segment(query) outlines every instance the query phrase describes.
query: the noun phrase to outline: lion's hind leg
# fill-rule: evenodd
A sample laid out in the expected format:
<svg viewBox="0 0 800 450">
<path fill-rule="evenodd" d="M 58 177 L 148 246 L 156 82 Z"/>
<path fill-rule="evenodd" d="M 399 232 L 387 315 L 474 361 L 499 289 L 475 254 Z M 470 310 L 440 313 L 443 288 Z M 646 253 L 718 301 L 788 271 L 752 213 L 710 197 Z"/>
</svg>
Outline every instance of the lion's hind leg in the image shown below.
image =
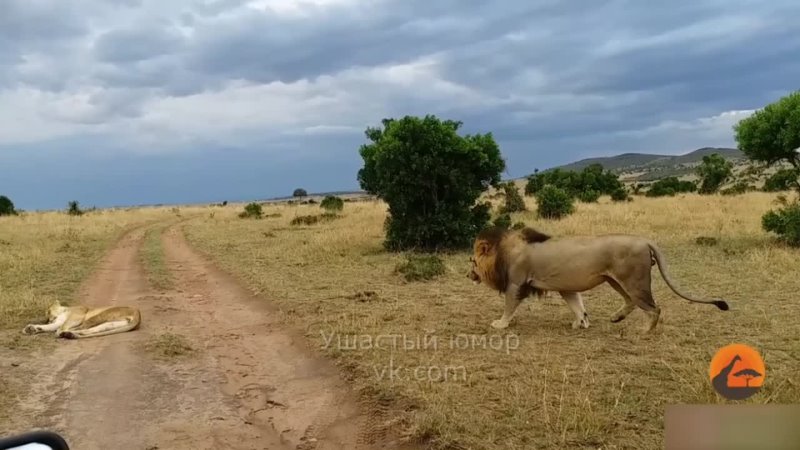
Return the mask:
<svg viewBox="0 0 800 450">
<path fill-rule="evenodd" d="M 57 336 L 66 339 L 74 339 L 103 336 L 125 332 L 129 331 L 134 328 L 135 324 L 128 320 L 117 320 L 108 322 L 86 329 L 76 329 L 59 331 Z"/>
<path fill-rule="evenodd" d="M 632 311 L 634 305 L 642 309 L 649 317 L 650 321 L 645 331 L 652 331 L 659 321 L 661 309 L 655 303 L 650 286 L 649 270 L 644 276 L 623 280 L 618 280 L 619 284 L 630 300 L 633 305 L 626 305 L 620 311 L 630 308 Z"/>
<path fill-rule="evenodd" d="M 610 319 L 612 323 L 617 323 L 625 319 L 636 307 L 636 303 L 632 300 L 630 296 L 626 291 L 617 281 L 610 277 L 606 277 L 606 281 L 623 297 L 625 303 L 614 313 Z"/>
</svg>

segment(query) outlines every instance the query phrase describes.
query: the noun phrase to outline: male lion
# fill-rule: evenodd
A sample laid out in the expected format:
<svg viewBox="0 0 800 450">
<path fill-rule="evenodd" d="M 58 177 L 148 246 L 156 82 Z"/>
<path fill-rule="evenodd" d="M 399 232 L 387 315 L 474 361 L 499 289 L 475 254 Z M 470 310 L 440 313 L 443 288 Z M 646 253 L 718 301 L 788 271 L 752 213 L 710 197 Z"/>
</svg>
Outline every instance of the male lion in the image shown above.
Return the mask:
<svg viewBox="0 0 800 450">
<path fill-rule="evenodd" d="M 71 339 L 105 336 L 135 330 L 141 322 L 141 315 L 138 309 L 125 306 L 117 306 L 94 308 L 90 308 L 83 306 L 62 306 L 59 301 L 55 301 L 48 309 L 48 324 L 29 324 L 22 331 L 26 334 L 34 334 L 42 332 L 55 332 L 56 337 Z"/>
<path fill-rule="evenodd" d="M 607 282 L 624 298 L 625 304 L 610 318 L 613 323 L 621 321 L 637 306 L 650 315 L 649 331 L 656 327 L 661 309 L 655 304 L 651 290 L 651 267 L 657 263 L 662 277 L 673 292 L 691 302 L 712 304 L 725 311 L 730 308 L 724 300 L 700 300 L 679 292 L 667 273 L 663 255 L 653 242 L 642 237 L 621 234 L 554 238 L 527 227 L 517 232 L 494 227 L 483 231 L 475 239 L 471 270 L 467 276 L 477 284 L 483 283 L 505 295 L 505 310 L 501 318 L 492 322 L 492 327 L 500 329 L 507 327 L 521 301 L 534 292 L 541 296 L 546 291 L 557 291 L 576 315 L 572 328 L 589 327 L 588 318 L 580 293 Z"/>
</svg>

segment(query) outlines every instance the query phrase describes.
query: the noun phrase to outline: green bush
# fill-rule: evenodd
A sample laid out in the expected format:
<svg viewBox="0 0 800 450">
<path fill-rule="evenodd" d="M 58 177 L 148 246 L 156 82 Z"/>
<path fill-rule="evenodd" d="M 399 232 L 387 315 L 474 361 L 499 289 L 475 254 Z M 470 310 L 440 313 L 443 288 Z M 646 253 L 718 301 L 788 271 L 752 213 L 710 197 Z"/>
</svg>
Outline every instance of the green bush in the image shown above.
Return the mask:
<svg viewBox="0 0 800 450">
<path fill-rule="evenodd" d="M 244 207 L 244 211 L 239 214 L 239 218 L 250 218 L 261 219 L 263 215 L 262 207 L 259 203 L 251 202 Z"/>
<path fill-rule="evenodd" d="M 386 238 L 383 245 L 388 249 L 396 251 L 409 249 L 436 250 L 469 248 L 476 234 L 487 225 L 490 219 L 490 207 L 484 203 L 476 203 L 481 194 L 490 186 L 497 186 L 505 166 L 500 150 L 491 133 L 460 136 L 457 132 L 463 123 L 456 121 L 439 119 L 431 114 L 423 118 L 408 116 L 399 119 L 383 119 L 383 129 L 368 127 L 365 134 L 371 142 L 361 146 L 359 152 L 365 163 L 357 174 L 361 188 L 388 203 L 388 215 L 385 222 Z"/>
<path fill-rule="evenodd" d="M 591 164 L 579 172 L 575 171 L 566 171 L 558 168 L 544 172 L 536 172 L 528 178 L 528 182 L 525 189 L 526 195 L 534 195 L 546 185 L 552 185 L 566 191 L 570 196 L 578 198 L 585 191 L 596 191 L 601 195 L 610 195 L 614 190 L 625 188 L 617 175 L 609 171 L 605 171 L 601 164 Z"/>
<path fill-rule="evenodd" d="M 17 212 L 13 203 L 9 198 L 3 195 L 0 195 L 0 216 L 13 215 L 17 215 Z"/>
<path fill-rule="evenodd" d="M 798 183 L 798 178 L 800 178 L 800 170 L 796 169 L 781 169 L 766 179 L 763 190 L 767 192 L 775 192 L 791 190 L 793 187 L 796 188 Z"/>
<path fill-rule="evenodd" d="M 75 216 L 81 216 L 83 213 L 79 206 L 79 202 L 77 201 L 69 201 L 68 204 L 67 210 L 67 214 Z"/>
<path fill-rule="evenodd" d="M 507 213 L 501 213 L 494 219 L 493 224 L 494 226 L 506 229 L 510 228 L 512 221 L 510 215 Z"/>
<path fill-rule="evenodd" d="M 545 177 L 539 175 L 538 169 L 535 169 L 534 174 L 528 177 L 528 181 L 525 187 L 525 195 L 531 196 L 536 194 L 538 191 L 544 187 Z"/>
<path fill-rule="evenodd" d="M 526 227 L 526 224 L 523 222 L 517 222 L 513 224 L 511 228 L 513 230 L 518 230 L 522 229 Z"/>
<path fill-rule="evenodd" d="M 621 188 L 613 190 L 610 195 L 613 202 L 629 201 L 632 200 L 625 188 L 621 186 Z"/>
<path fill-rule="evenodd" d="M 342 217 L 335 213 L 327 212 L 322 214 L 316 215 L 301 215 L 297 216 L 290 221 L 290 225 L 312 225 L 316 224 L 320 222 L 326 222 L 337 219 Z"/>
<path fill-rule="evenodd" d="M 573 198 L 564 190 L 551 185 L 546 185 L 536 193 L 537 204 L 537 213 L 539 217 L 547 219 L 559 219 L 571 214 L 574 212 Z"/>
<path fill-rule="evenodd" d="M 340 197 L 328 195 L 320 202 L 320 207 L 328 211 L 341 211 L 344 206 L 344 202 Z"/>
<path fill-rule="evenodd" d="M 585 191 L 580 192 L 577 196 L 578 200 L 585 203 L 593 203 L 598 201 L 601 195 L 598 191 L 590 189 Z"/>
<path fill-rule="evenodd" d="M 509 213 L 526 211 L 527 209 L 525 202 L 514 182 L 509 181 L 503 185 L 504 203 L 501 209 L 501 212 Z"/>
<path fill-rule="evenodd" d="M 445 273 L 445 266 L 443 261 L 437 255 L 409 255 L 407 260 L 396 267 L 396 272 L 401 273 L 406 281 L 419 281 L 430 280 Z"/>
<path fill-rule="evenodd" d="M 765 231 L 772 232 L 778 235 L 780 239 L 792 246 L 796 247 L 800 247 L 800 202 L 796 201 L 795 203 L 786 205 L 778 210 L 772 210 L 766 213 L 762 218 L 762 226 Z"/>
<path fill-rule="evenodd" d="M 717 192 L 721 186 L 733 176 L 733 164 L 717 153 L 703 156 L 701 164 L 697 167 L 696 172 L 701 179 L 701 184 L 699 189 L 699 193 L 704 194 L 711 194 Z"/>
<path fill-rule="evenodd" d="M 738 181 L 733 185 L 720 191 L 720 194 L 725 195 L 738 195 L 743 194 L 750 191 L 755 190 L 755 187 L 751 185 L 745 181 Z"/>
<path fill-rule="evenodd" d="M 688 181 L 682 181 L 675 177 L 666 177 L 655 182 L 651 185 L 649 190 L 644 194 L 648 197 L 673 196 L 679 193 L 688 193 L 697 191 L 697 187 L 695 183 Z"/>
</svg>

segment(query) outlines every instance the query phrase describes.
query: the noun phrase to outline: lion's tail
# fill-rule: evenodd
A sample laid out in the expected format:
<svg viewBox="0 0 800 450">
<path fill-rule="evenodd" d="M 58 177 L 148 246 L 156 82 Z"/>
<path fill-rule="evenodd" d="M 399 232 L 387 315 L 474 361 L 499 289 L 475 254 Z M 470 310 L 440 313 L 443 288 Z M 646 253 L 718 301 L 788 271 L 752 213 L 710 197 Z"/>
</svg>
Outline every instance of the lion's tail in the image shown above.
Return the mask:
<svg viewBox="0 0 800 450">
<path fill-rule="evenodd" d="M 708 304 L 712 304 L 724 311 L 729 310 L 729 306 L 726 301 L 720 299 L 716 300 L 703 300 L 692 297 L 680 292 L 671 279 L 667 271 L 666 264 L 663 255 L 655 244 L 651 242 L 648 242 L 651 252 L 651 253 L 658 265 L 659 270 L 666 283 L 675 294 L 691 302 Z"/>
</svg>

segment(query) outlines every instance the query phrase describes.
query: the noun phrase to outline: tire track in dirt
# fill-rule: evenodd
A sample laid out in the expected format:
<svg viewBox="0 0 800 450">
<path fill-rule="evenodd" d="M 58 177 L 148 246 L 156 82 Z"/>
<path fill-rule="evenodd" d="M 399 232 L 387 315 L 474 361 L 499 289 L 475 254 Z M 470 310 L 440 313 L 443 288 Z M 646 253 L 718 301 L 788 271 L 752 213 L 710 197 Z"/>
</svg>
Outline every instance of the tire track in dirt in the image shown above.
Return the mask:
<svg viewBox="0 0 800 450">
<path fill-rule="evenodd" d="M 371 432 L 366 416 L 360 414 L 355 397 L 332 363 L 316 355 L 308 348 L 306 339 L 302 334 L 286 329 L 274 319 L 275 311 L 262 299 L 257 298 L 232 278 L 204 259 L 188 245 L 178 226 L 166 230 L 163 241 L 168 263 L 184 292 L 176 298 L 177 309 L 189 312 L 198 322 L 193 334 L 204 341 L 204 350 L 218 361 L 220 372 L 225 374 L 224 392 L 240 400 L 239 413 L 248 423 L 274 429 L 292 449 L 355 449 L 400 448 L 381 442 L 379 434 Z"/>
<path fill-rule="evenodd" d="M 317 357 L 304 346 L 305 337 L 279 326 L 266 305 L 189 248 L 178 226 L 171 226 L 161 236 L 167 264 L 176 281 L 174 290 L 157 292 L 149 287 L 139 258 L 145 227 L 132 230 L 118 242 L 80 291 L 79 302 L 88 306 L 131 305 L 142 310 L 142 324 L 137 331 L 83 340 L 60 340 L 52 353 L 43 353 L 26 363 L 28 372 L 34 374 L 27 395 L 20 401 L 9 429 L 19 432 L 34 428 L 48 428 L 62 433 L 74 449 L 154 450 L 159 449 L 358 449 L 399 448 L 379 445 L 382 435 L 368 432 L 371 428 L 360 414 L 351 393 L 330 362 Z M 182 334 L 197 351 L 185 357 L 156 358 L 144 348 L 147 341 L 166 333 Z M 54 339 L 51 334 L 34 337 Z"/>
<path fill-rule="evenodd" d="M 27 398 L 21 402 L 14 429 L 46 428 L 61 432 L 73 449 L 101 449 L 281 449 L 286 448 L 273 430 L 255 426 L 243 426 L 238 419 L 237 403 L 219 389 L 223 379 L 214 371 L 215 363 L 201 353 L 197 358 L 177 360 L 157 360 L 144 351 L 144 344 L 151 338 L 167 332 L 174 318 L 159 313 L 172 302 L 172 295 L 156 295 L 146 283 L 139 256 L 145 229 L 139 228 L 128 234 L 110 251 L 100 267 L 81 289 L 80 303 L 90 306 L 115 305 L 131 305 L 141 308 L 143 319 L 140 329 L 128 333 L 73 341 L 59 340 L 57 348 L 50 354 L 43 355 L 31 363 L 35 377 Z M 52 338 L 52 335 L 41 335 L 36 338 Z"/>
</svg>

